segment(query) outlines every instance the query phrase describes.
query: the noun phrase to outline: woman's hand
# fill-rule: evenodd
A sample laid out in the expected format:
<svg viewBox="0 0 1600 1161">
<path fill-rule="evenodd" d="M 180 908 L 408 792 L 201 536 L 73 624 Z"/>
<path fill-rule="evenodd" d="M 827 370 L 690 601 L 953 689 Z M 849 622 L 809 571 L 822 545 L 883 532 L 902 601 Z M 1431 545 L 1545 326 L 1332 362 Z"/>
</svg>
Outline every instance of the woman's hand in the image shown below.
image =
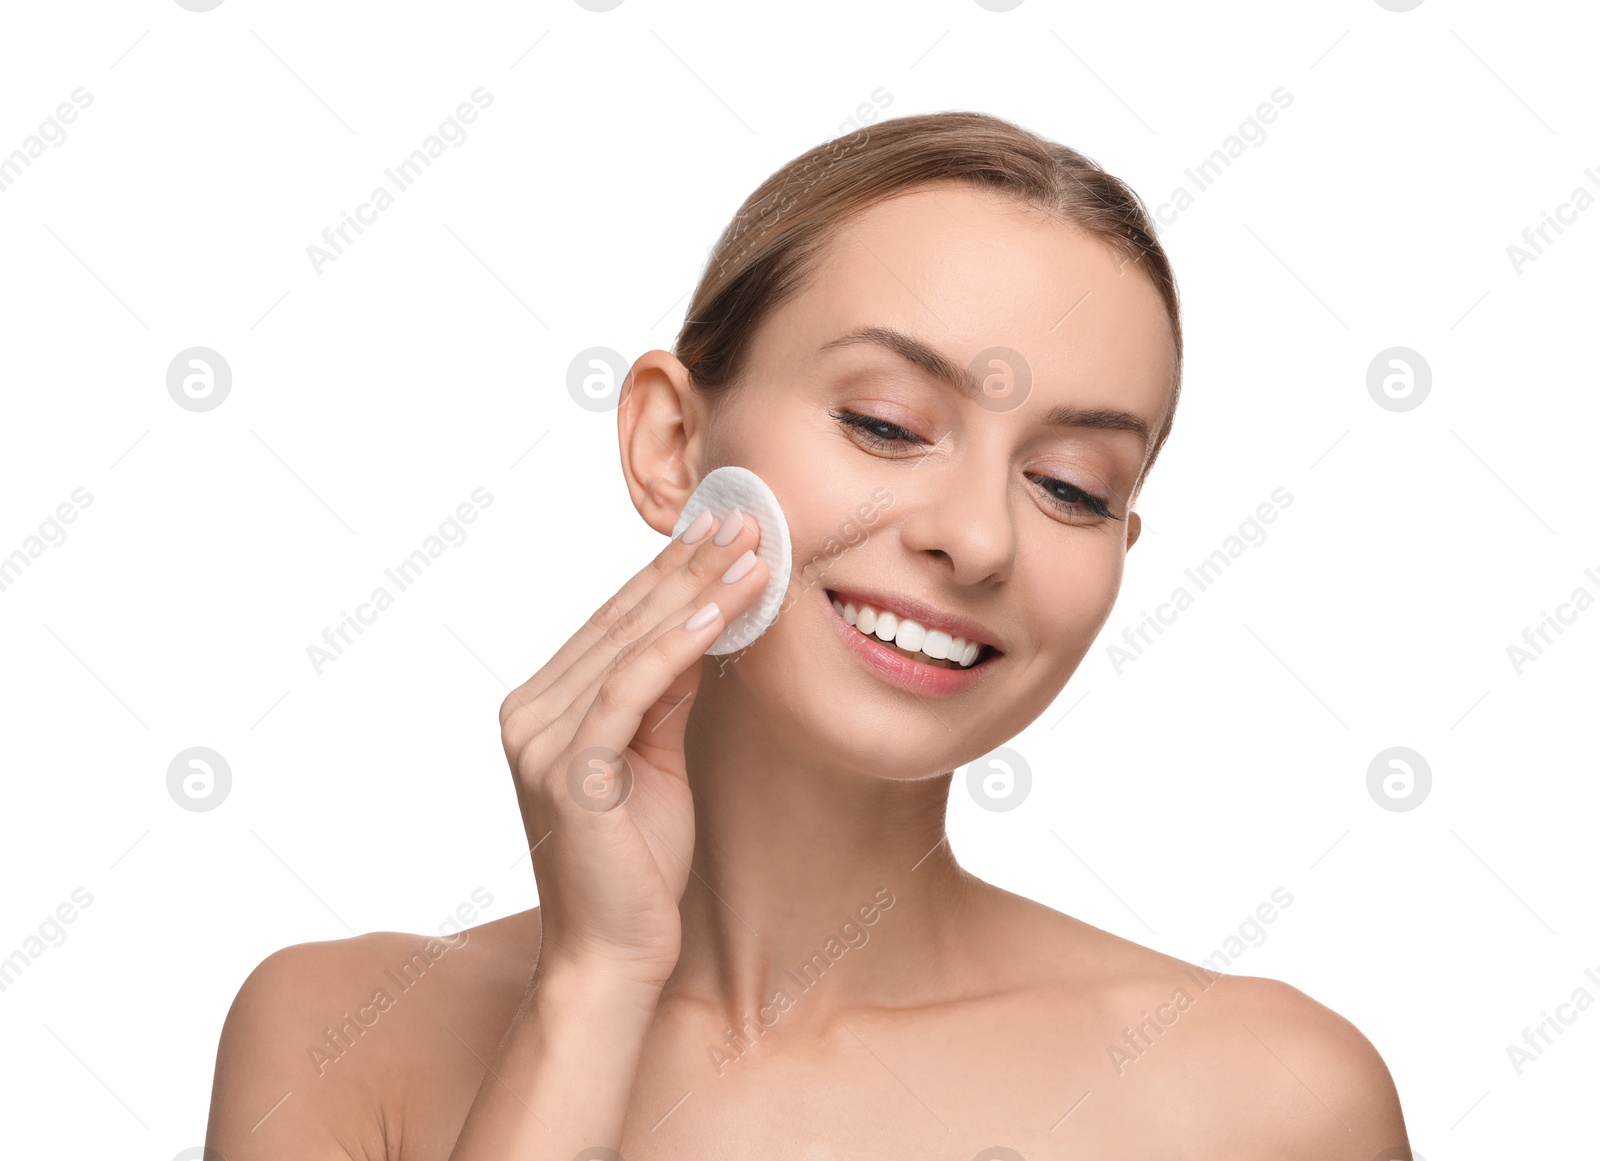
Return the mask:
<svg viewBox="0 0 1600 1161">
<path fill-rule="evenodd" d="M 686 888 L 694 837 L 694 818 L 683 747 L 685 728 L 701 678 L 701 657 L 730 621 L 755 603 L 769 579 L 767 566 L 752 554 L 760 535 L 754 516 L 730 513 L 719 519 L 706 512 L 683 533 L 695 542 L 676 539 L 597 611 L 538 672 L 506 698 L 500 710 L 502 737 L 532 854 L 543 923 L 537 976 L 573 968 L 582 976 L 598 971 L 647 988 L 665 984 L 682 947 L 678 904 Z M 742 564 L 746 570 L 730 582 L 725 576 Z"/>
</svg>

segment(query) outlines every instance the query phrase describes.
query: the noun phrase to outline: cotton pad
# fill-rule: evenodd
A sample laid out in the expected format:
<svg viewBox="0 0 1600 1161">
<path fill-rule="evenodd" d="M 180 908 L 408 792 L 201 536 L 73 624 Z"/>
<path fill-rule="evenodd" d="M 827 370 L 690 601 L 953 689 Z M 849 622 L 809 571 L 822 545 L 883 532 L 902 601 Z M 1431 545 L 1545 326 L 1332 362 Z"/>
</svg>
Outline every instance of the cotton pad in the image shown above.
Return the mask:
<svg viewBox="0 0 1600 1161">
<path fill-rule="evenodd" d="M 706 651 L 706 655 L 720 655 L 743 649 L 758 638 L 777 619 L 791 576 L 792 553 L 789 526 L 776 496 L 764 481 L 752 471 L 738 466 L 719 467 L 704 477 L 686 503 L 673 529 L 672 537 L 677 538 L 701 512 L 708 509 L 722 521 L 736 508 L 756 518 L 761 538 L 754 552 L 767 565 L 769 580 L 761 595 L 749 609 L 732 620 Z"/>
</svg>

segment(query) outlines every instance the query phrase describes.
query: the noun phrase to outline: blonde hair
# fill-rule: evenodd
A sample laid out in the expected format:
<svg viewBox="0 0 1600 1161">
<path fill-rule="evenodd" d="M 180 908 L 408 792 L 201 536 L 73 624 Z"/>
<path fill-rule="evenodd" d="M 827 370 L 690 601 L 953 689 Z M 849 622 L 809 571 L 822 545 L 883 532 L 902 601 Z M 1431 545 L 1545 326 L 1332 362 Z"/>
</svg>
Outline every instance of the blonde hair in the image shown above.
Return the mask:
<svg viewBox="0 0 1600 1161">
<path fill-rule="evenodd" d="M 1169 262 L 1156 237 L 1143 201 L 1131 188 L 1085 156 L 1003 119 L 977 112 L 955 111 L 896 117 L 818 145 L 775 171 L 745 201 L 713 247 L 672 350 L 702 390 L 717 391 L 740 381 L 758 327 L 778 305 L 799 291 L 818 267 L 819 257 L 846 221 L 875 204 L 931 183 L 956 180 L 1003 192 L 1086 231 L 1141 268 L 1160 294 L 1171 324 L 1175 360 L 1169 405 L 1133 493 L 1137 492 L 1171 430 L 1181 380 L 1182 344 L 1178 293 Z"/>
</svg>

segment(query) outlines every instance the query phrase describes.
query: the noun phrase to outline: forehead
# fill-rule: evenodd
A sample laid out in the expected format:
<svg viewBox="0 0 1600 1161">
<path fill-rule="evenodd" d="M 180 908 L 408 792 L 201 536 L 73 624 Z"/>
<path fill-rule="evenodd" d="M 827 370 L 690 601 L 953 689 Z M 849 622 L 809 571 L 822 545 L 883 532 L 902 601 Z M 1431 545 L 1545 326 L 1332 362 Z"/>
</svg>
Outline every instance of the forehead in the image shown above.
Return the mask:
<svg viewBox="0 0 1600 1161">
<path fill-rule="evenodd" d="M 984 351 L 1003 346 L 1020 354 L 1034 374 L 1034 391 L 1049 401 L 1135 410 L 1156 427 L 1167 403 L 1174 366 L 1173 335 L 1161 297 L 1141 268 L 1092 235 L 1004 195 L 956 183 L 917 189 L 870 207 L 840 227 L 807 287 L 780 307 L 765 330 L 767 354 L 793 366 L 820 366 L 822 344 L 865 325 L 883 325 L 912 333 L 964 366 Z"/>
</svg>

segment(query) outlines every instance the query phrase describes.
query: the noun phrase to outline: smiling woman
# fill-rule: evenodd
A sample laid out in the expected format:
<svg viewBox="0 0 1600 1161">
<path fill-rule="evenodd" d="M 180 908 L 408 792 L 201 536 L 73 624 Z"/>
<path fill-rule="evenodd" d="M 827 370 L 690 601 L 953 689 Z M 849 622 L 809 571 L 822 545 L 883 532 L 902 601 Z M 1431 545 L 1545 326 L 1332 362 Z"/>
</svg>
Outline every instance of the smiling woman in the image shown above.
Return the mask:
<svg viewBox="0 0 1600 1161">
<path fill-rule="evenodd" d="M 702 514 L 603 605 L 500 709 L 501 728 L 541 906 L 482 926 L 372 1032 L 386 1043 L 314 1087 L 305 1076 L 305 1037 L 423 939 L 389 932 L 278 951 L 245 981 L 222 1032 L 208 1143 L 231 1161 L 270 1158 L 834 1157 L 1407 1158 L 1395 1087 L 1374 1047 L 1346 1020 L 1280 981 L 1218 974 L 1115 936 L 975 878 L 957 863 L 943 830 L 952 772 L 1013 738 L 1053 702 L 1104 628 L 1141 526 L 1135 500 L 1174 423 L 1182 356 L 1177 289 L 1138 196 L 1082 155 L 986 114 L 944 113 L 890 119 L 795 158 L 751 195 L 713 250 L 673 351 L 651 350 L 634 361 L 617 408 L 622 474 L 640 518 L 667 537 L 701 479 L 726 464 L 754 471 L 781 502 L 797 563 L 781 616 L 729 665 L 706 649 L 766 588 L 759 521 L 733 511 Z M 864 899 L 885 897 L 870 943 L 846 957 L 834 934 Z"/>
</svg>

